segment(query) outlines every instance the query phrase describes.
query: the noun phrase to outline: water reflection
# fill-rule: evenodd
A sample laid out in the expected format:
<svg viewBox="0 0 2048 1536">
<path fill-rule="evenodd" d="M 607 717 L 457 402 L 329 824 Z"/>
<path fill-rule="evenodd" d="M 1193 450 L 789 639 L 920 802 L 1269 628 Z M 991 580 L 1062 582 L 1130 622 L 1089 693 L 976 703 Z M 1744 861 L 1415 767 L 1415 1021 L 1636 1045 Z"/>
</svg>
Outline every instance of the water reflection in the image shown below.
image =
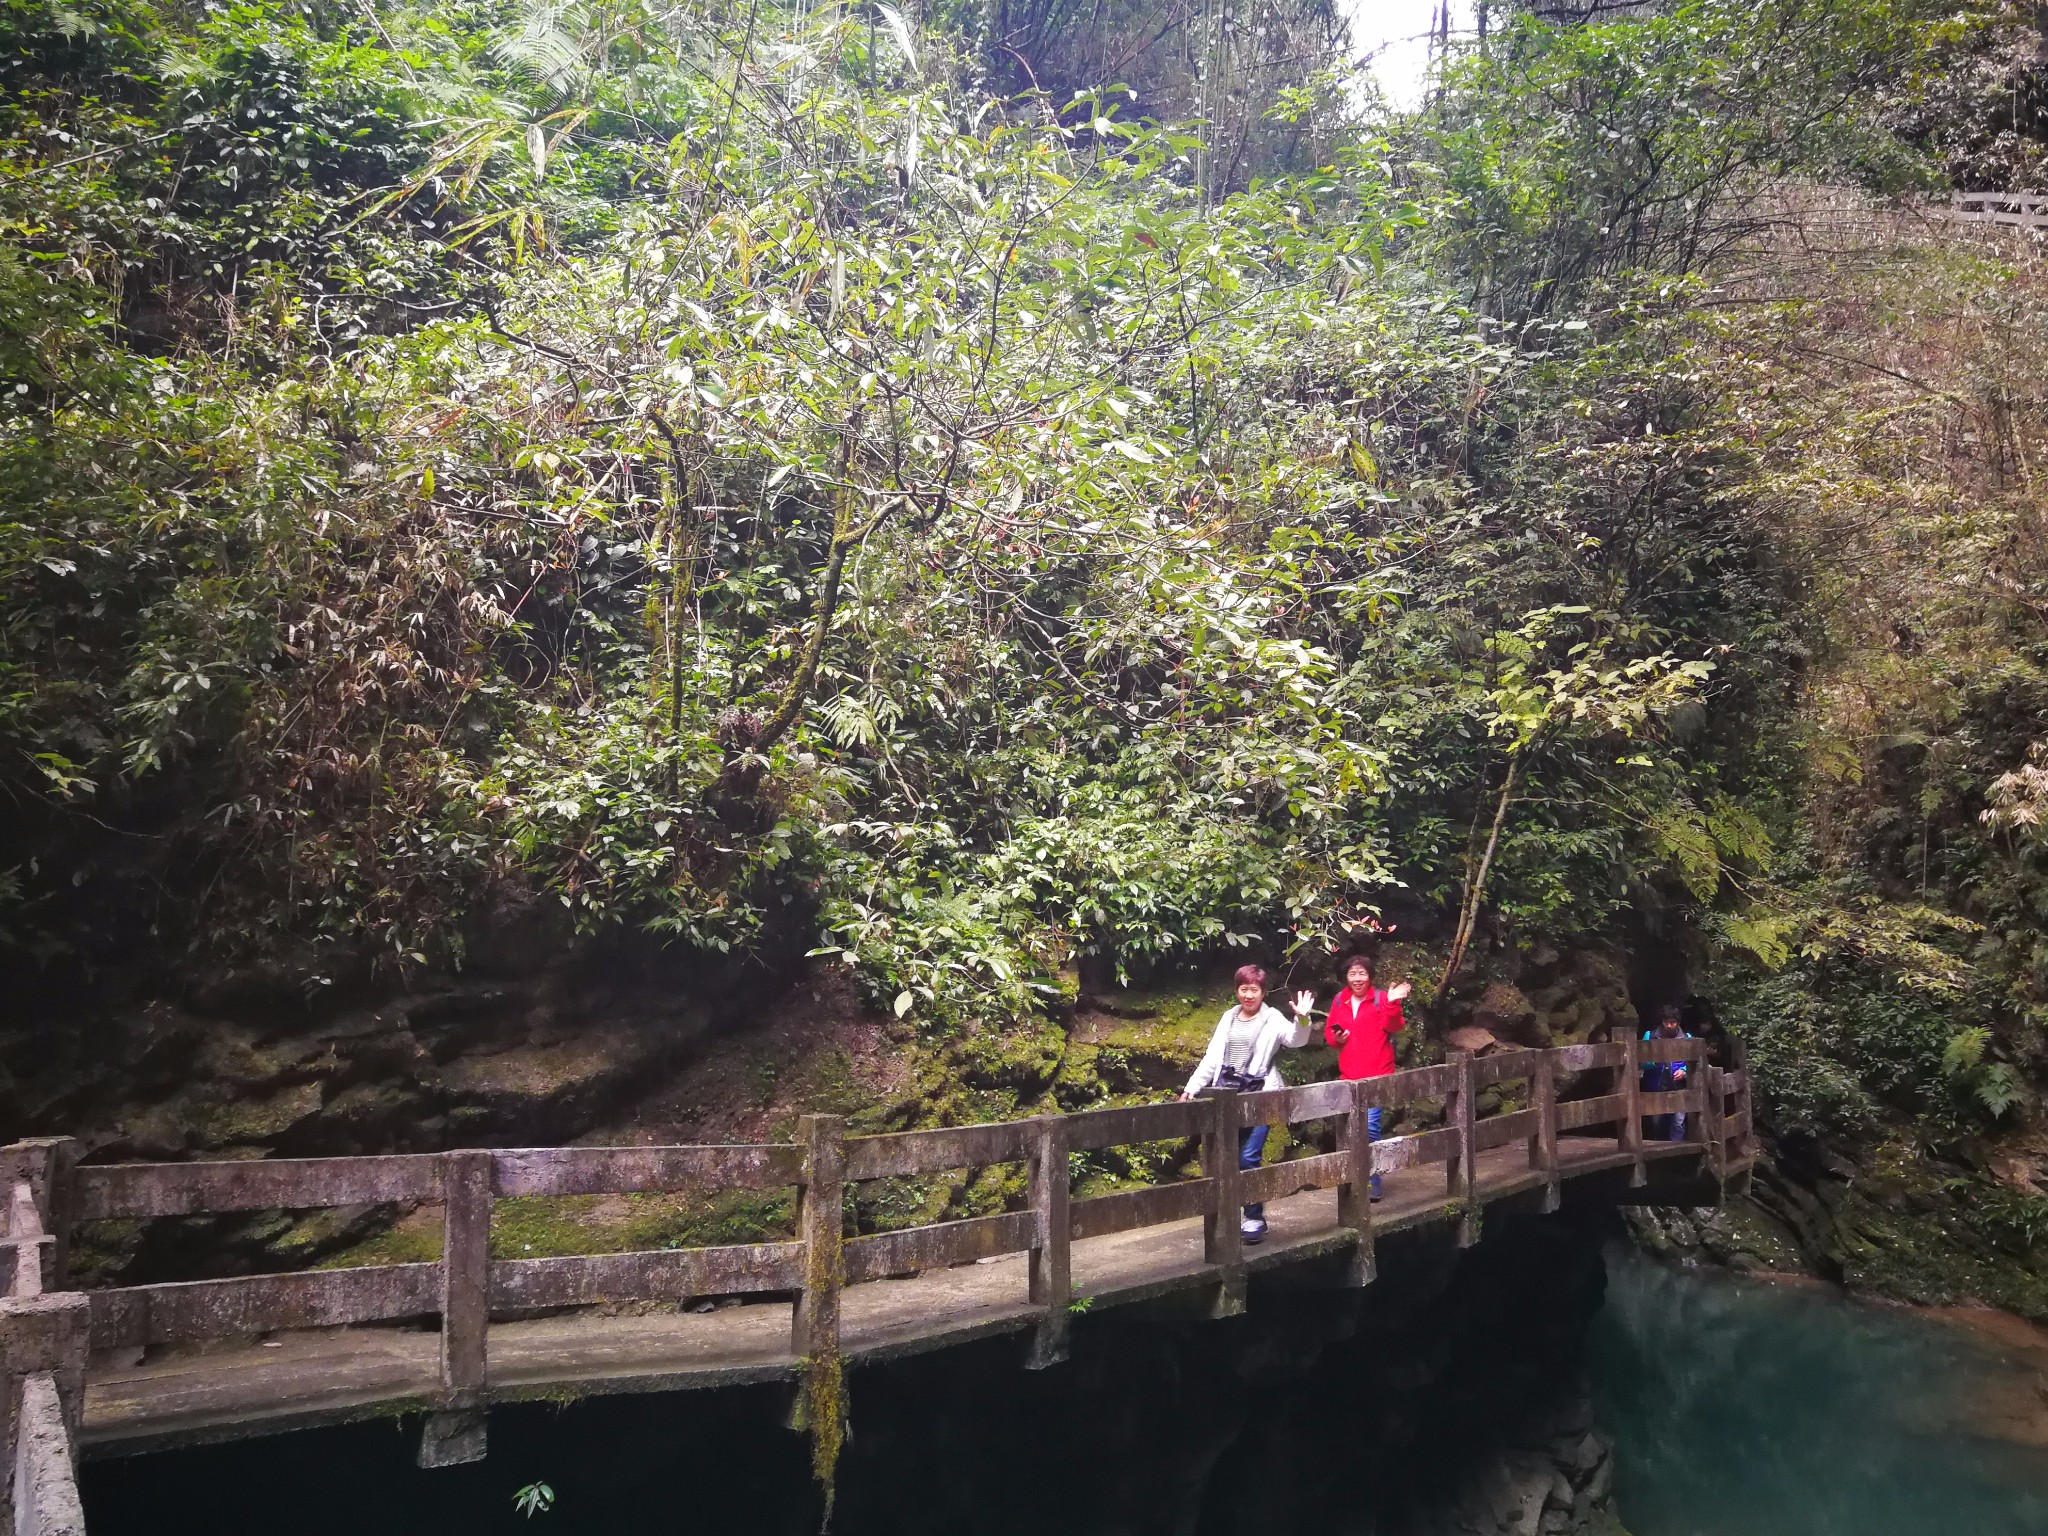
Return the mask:
<svg viewBox="0 0 2048 1536">
<path fill-rule="evenodd" d="M 1595 1326 L 1591 1359 L 1598 1417 L 1617 1442 L 1621 1510 L 1632 1536 L 2039 1536 L 2048 1531 L 2048 1340 L 2018 1325 L 1973 1327 L 1951 1317 L 1854 1304 L 1822 1291 L 1673 1270 L 1624 1250 L 1609 1253 L 1609 1298 Z"/>
</svg>

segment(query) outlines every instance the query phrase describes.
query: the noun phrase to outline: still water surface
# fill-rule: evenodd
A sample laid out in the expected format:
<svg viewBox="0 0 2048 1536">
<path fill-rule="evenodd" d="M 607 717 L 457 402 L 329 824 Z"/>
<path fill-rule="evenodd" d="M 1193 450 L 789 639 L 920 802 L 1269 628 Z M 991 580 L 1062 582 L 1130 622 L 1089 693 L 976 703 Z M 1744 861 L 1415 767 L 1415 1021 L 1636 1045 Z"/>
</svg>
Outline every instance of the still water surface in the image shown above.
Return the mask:
<svg viewBox="0 0 2048 1536">
<path fill-rule="evenodd" d="M 1934 1314 L 1854 1303 L 1823 1290 L 1673 1270 L 1622 1250 L 1609 1250 L 1609 1296 L 1595 1324 L 1591 1358 L 1598 1418 L 1617 1442 L 1619 1505 L 1632 1536 L 2044 1536 L 2048 1531 L 2048 1338 L 1999 1315 Z"/>
</svg>

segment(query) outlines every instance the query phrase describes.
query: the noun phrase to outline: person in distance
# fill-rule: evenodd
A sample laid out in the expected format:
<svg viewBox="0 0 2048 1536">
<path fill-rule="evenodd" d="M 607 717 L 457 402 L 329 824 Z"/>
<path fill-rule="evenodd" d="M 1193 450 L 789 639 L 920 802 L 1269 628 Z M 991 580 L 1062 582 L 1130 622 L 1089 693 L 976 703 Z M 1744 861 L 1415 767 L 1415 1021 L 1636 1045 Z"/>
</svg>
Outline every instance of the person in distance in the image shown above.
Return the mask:
<svg viewBox="0 0 2048 1536">
<path fill-rule="evenodd" d="M 1274 1061 L 1280 1049 L 1298 1049 L 1309 1042 L 1315 995 L 1304 990 L 1295 997 L 1295 1022 L 1265 1001 L 1267 973 L 1260 965 L 1245 965 L 1235 973 L 1237 1003 L 1225 1012 L 1215 1028 L 1202 1059 L 1179 1098 L 1186 1100 L 1214 1086 L 1247 1092 L 1281 1088 L 1286 1085 Z M 1260 1166 L 1271 1127 L 1261 1124 L 1240 1129 L 1239 1168 L 1247 1170 Z M 1261 1242 L 1268 1231 L 1262 1203 L 1254 1202 L 1242 1207 L 1241 1234 L 1245 1244 Z"/>
<path fill-rule="evenodd" d="M 1361 953 L 1347 959 L 1344 965 L 1346 985 L 1333 1000 L 1325 1028 L 1325 1042 L 1339 1050 L 1339 1073 L 1344 1080 L 1358 1080 L 1392 1074 L 1397 1068 L 1391 1037 L 1406 1026 L 1401 1002 L 1412 992 L 1406 981 L 1383 991 L 1375 988 L 1372 961 Z M 1377 1141 L 1381 1135 L 1382 1107 L 1369 1105 L 1367 1113 L 1369 1139 Z M 1370 1199 L 1377 1201 L 1382 1196 L 1381 1178 L 1375 1173 L 1370 1180 Z"/>
</svg>

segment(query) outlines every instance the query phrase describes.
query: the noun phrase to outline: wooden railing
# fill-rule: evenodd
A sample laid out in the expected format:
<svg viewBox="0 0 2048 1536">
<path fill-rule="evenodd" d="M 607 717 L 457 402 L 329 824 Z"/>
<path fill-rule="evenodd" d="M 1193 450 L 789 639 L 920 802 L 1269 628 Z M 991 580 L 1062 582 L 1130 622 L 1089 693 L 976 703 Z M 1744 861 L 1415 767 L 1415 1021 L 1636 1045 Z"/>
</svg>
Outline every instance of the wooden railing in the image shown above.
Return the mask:
<svg viewBox="0 0 2048 1536">
<path fill-rule="evenodd" d="M 1948 216 L 1958 222 L 1990 224 L 2030 229 L 2048 228 L 2048 195 L 2017 193 L 1982 193 L 1961 192 L 1948 195 L 1945 201 Z"/>
<path fill-rule="evenodd" d="M 1627 1042 L 1452 1058 L 1449 1062 L 1372 1079 L 1105 1109 L 1012 1122 L 847 1138 L 841 1118 L 806 1116 L 794 1144 L 447 1151 L 435 1154 L 72 1167 L 76 1143 L 28 1143 L 5 1151 L 14 1160 L 16 1289 L 33 1309 L 44 1269 L 62 1286 L 64 1245 L 78 1223 L 399 1203 L 439 1204 L 443 1216 L 440 1260 L 132 1286 L 62 1294 L 64 1329 L 9 1331 L 25 1312 L 0 1311 L 0 1361 L 12 1397 L 25 1377 L 52 1378 L 59 1397 L 82 1375 L 85 1350 L 187 1343 L 297 1329 L 439 1317 L 439 1383 L 422 1460 L 431 1465 L 480 1455 L 492 1316 L 593 1303 L 776 1293 L 793 1297 L 791 1354 L 814 1380 L 840 1369 L 839 1296 L 845 1285 L 1005 1254 L 1029 1254 L 1028 1302 L 1037 1310 L 1032 1364 L 1064 1358 L 1071 1308 L 1073 1242 L 1200 1216 L 1221 1313 L 1242 1308 L 1245 1277 L 1238 1208 L 1311 1188 L 1337 1189 L 1339 1226 L 1351 1232 L 1349 1283 L 1371 1281 L 1376 1265 L 1368 1178 L 1419 1165 L 1444 1165 L 1444 1211 L 1467 1244 L 1477 1235 L 1479 1202 L 1514 1187 L 1538 1191 L 1545 1210 L 1558 1204 L 1561 1136 L 1607 1126 L 1637 1184 L 1644 1180 L 1643 1117 L 1687 1111 L 1689 1134 L 1722 1184 L 1745 1173 L 1753 1156 L 1746 1078 L 1708 1066 L 1701 1041 Z M 637 1194 L 695 1189 L 796 1191 L 795 1237 L 785 1241 L 581 1256 L 493 1259 L 488 1251 L 493 1201 L 501 1198 Z M 1003 1164 L 1027 1166 L 1029 1198 L 1023 1208 L 901 1230 L 845 1235 L 846 1184 Z M 1199 1140 L 1201 1176 L 1072 1199 L 1069 1156 L 1090 1150 Z M 1240 1171 L 1237 1144 L 1243 1127 L 1336 1121 L 1335 1149 Z M 1442 1125 L 1369 1141 L 1368 1109 L 1442 1102 Z M 1686 1060 L 1690 1086 L 1661 1094 L 1641 1089 L 1644 1063 Z M 1521 1145 L 1526 1158 L 1475 1191 L 1475 1168 L 1491 1150 Z M 1599 1069 L 1613 1078 L 1597 1096 L 1560 1102 L 1559 1083 Z M 1479 1116 L 1484 1091 L 1517 1083 L 1516 1106 Z M 36 1536 L 69 1529 L 46 1512 Z"/>
<path fill-rule="evenodd" d="M 67 1169 L 63 1142 L 22 1143 L 0 1152 L 0 1186 L 6 1197 L 6 1228 L 0 1251 L 6 1262 L 4 1291 L 0 1291 L 0 1461 L 0 1526 L 18 1536 L 86 1536 L 76 1478 L 76 1436 L 81 1412 L 87 1340 L 87 1299 L 82 1295 L 46 1293 L 44 1273 L 59 1258 L 60 1237 L 45 1223 L 55 1184 Z"/>
</svg>

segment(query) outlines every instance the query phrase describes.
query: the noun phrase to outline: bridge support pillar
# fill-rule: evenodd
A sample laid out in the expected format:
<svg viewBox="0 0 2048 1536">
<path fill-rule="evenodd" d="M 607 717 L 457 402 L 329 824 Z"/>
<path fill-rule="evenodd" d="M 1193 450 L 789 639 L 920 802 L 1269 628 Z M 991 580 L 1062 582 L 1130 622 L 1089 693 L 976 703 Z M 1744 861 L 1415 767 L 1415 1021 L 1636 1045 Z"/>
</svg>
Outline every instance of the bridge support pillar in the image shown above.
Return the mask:
<svg viewBox="0 0 2048 1536">
<path fill-rule="evenodd" d="M 1557 1212 L 1561 1204 L 1561 1189 L 1557 1147 L 1558 1125 L 1555 1060 L 1546 1052 L 1539 1056 L 1531 1081 L 1531 1106 L 1537 1114 L 1537 1128 L 1528 1141 L 1529 1165 L 1545 1175 L 1541 1210 L 1546 1214 Z"/>
<path fill-rule="evenodd" d="M 487 1447 L 486 1390 L 489 1310 L 489 1232 L 493 1191 L 493 1156 L 488 1150 L 465 1149 L 440 1154 L 444 1223 L 441 1269 L 440 1407 L 427 1418 L 416 1463 L 423 1468 L 464 1464 L 484 1459 Z"/>
<path fill-rule="evenodd" d="M 805 1148 L 805 1176 L 798 1209 L 798 1236 L 803 1245 L 804 1283 L 792 1312 L 792 1348 L 801 1374 L 791 1416 L 792 1427 L 807 1430 L 812 1443 L 814 1474 L 829 1487 L 846 1423 L 840 1332 L 841 1295 L 844 1283 L 844 1118 L 814 1114 L 800 1119 L 798 1136 Z"/>
<path fill-rule="evenodd" d="M 1212 1208 L 1204 1217 L 1204 1260 L 1218 1271 L 1218 1288 L 1210 1310 L 1213 1317 L 1239 1316 L 1245 1310 L 1246 1276 L 1243 1256 L 1239 1186 L 1239 1135 L 1242 1125 L 1242 1108 L 1235 1090 L 1213 1088 L 1204 1091 L 1212 1110 L 1203 1132 L 1201 1158 L 1204 1175 L 1212 1182 Z"/>
<path fill-rule="evenodd" d="M 465 1409 L 437 1411 L 429 1414 L 423 1427 L 416 1462 L 420 1468 L 434 1468 L 472 1463 L 486 1459 L 488 1409 L 479 1406 Z"/>
<path fill-rule="evenodd" d="M 1475 1147 L 1476 1083 L 1473 1058 L 1469 1052 L 1456 1052 L 1451 1056 L 1457 1075 L 1447 1114 L 1448 1125 L 1456 1134 L 1455 1150 L 1447 1162 L 1447 1194 L 1458 1206 L 1457 1245 L 1462 1248 L 1474 1246 L 1479 1239 L 1480 1217 L 1475 1182 Z"/>
<path fill-rule="evenodd" d="M 1036 1220 L 1036 1231 L 1029 1259 L 1029 1299 L 1045 1311 L 1036 1328 L 1027 1362 L 1028 1369 L 1041 1369 L 1068 1359 L 1071 1316 L 1071 1229 L 1068 1145 L 1065 1119 L 1051 1115 L 1038 1120 L 1030 1170 L 1030 1201 Z"/>
<path fill-rule="evenodd" d="M 1631 1187 L 1640 1188 L 1647 1183 L 1643 1145 L 1643 1121 L 1641 1104 L 1642 1060 L 1642 1043 L 1631 1029 L 1625 1044 L 1626 1052 L 1622 1068 L 1623 1078 L 1621 1090 L 1624 1100 L 1624 1116 L 1622 1121 L 1620 1143 L 1622 1151 L 1633 1157 L 1629 1183 Z"/>
<path fill-rule="evenodd" d="M 1353 1085 L 1352 1104 L 1344 1119 L 1343 1141 L 1347 1159 L 1346 1177 L 1338 1192 L 1338 1224 L 1356 1233 L 1356 1242 L 1346 1259 L 1344 1283 L 1359 1288 L 1375 1280 L 1377 1272 L 1370 1192 L 1375 1153 L 1370 1134 L 1367 1098 L 1374 1093 L 1370 1080 L 1358 1080 Z"/>
</svg>

